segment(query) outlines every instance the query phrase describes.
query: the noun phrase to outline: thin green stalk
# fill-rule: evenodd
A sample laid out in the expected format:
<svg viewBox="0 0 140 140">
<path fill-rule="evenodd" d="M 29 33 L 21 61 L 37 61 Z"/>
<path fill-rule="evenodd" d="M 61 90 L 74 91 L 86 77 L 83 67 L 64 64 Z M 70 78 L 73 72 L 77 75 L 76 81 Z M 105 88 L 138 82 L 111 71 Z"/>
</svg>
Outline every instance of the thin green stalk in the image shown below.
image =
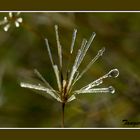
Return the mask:
<svg viewBox="0 0 140 140">
<path fill-rule="evenodd" d="M 65 107 L 65 103 L 62 103 L 62 122 L 61 127 L 64 128 L 64 115 Z"/>
</svg>

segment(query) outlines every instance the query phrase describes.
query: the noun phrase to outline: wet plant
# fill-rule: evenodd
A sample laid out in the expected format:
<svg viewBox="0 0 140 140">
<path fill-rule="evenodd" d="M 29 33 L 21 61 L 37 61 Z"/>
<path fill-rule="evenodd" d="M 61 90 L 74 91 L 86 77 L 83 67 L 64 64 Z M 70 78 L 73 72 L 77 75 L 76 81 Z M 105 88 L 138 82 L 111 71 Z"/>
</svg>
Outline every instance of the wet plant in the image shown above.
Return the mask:
<svg viewBox="0 0 140 140">
<path fill-rule="evenodd" d="M 14 25 L 18 28 L 23 21 L 22 17 L 20 17 L 20 12 L 12 13 L 14 12 L 9 12 L 7 17 L 6 15 L 2 21 L 0 21 L 0 25 L 3 26 L 4 31 L 7 32 L 12 25 Z"/>
<path fill-rule="evenodd" d="M 66 70 L 67 76 L 64 76 L 63 67 L 63 57 L 62 46 L 59 39 L 58 27 L 59 26 L 55 25 L 55 30 L 57 46 L 58 55 L 59 63 L 58 65 L 54 62 L 51 51 L 48 39 L 46 38 L 45 40 L 46 46 L 51 64 L 56 78 L 58 89 L 54 89 L 46 80 L 40 73 L 37 69 L 34 70 L 35 74 L 43 81 L 46 86 L 41 85 L 40 83 L 37 85 L 29 83 L 21 82 L 20 85 L 21 87 L 33 89 L 44 92 L 40 94 L 46 97 L 47 97 L 47 93 L 48 94 L 61 103 L 62 107 L 62 127 L 64 127 L 64 117 L 65 105 L 69 102 L 75 100 L 78 94 L 99 93 L 110 93 L 114 94 L 115 90 L 112 86 L 100 88 L 96 87 L 103 83 L 104 79 L 112 77 L 116 78 L 119 74 L 119 73 L 118 69 L 113 69 L 111 70 L 106 74 L 101 77 L 82 87 L 81 89 L 73 90 L 73 88 L 77 81 L 79 81 L 82 77 L 97 60 L 98 58 L 102 56 L 105 50 L 105 48 L 100 49 L 97 54 L 80 73 L 79 69 L 80 65 L 82 62 L 86 54 L 94 39 L 96 35 L 94 31 L 88 41 L 87 39 L 83 39 L 74 61 L 73 65 L 70 69 L 68 65 L 68 69 Z M 76 37 L 77 33 L 77 29 L 74 29 L 72 37 L 72 40 L 70 50 L 69 49 L 70 56 L 73 54 Z"/>
</svg>

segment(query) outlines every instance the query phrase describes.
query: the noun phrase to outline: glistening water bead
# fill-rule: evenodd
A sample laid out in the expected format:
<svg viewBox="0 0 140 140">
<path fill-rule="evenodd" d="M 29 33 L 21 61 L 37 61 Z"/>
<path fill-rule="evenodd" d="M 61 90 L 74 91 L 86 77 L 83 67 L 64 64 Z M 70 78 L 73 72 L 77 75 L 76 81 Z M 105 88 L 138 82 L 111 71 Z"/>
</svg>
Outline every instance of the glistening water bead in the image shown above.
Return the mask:
<svg viewBox="0 0 140 140">
<path fill-rule="evenodd" d="M 108 73 L 108 77 L 114 77 L 115 78 L 119 76 L 119 72 L 118 69 L 114 69 L 112 70 Z"/>
<path fill-rule="evenodd" d="M 114 87 L 111 86 L 107 89 L 109 89 L 109 92 L 113 94 L 114 92 L 115 94 L 115 90 Z"/>
</svg>

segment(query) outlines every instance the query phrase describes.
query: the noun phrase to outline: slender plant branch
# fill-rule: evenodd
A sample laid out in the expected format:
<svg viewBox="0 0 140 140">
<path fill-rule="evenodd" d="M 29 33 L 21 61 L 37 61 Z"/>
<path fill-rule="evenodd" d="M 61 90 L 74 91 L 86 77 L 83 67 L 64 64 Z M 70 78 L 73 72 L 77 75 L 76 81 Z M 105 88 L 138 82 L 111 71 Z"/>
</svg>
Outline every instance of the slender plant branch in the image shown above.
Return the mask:
<svg viewBox="0 0 140 140">
<path fill-rule="evenodd" d="M 64 113 L 65 109 L 65 103 L 62 103 L 62 122 L 61 127 L 64 128 L 64 115 L 65 111 Z"/>
</svg>

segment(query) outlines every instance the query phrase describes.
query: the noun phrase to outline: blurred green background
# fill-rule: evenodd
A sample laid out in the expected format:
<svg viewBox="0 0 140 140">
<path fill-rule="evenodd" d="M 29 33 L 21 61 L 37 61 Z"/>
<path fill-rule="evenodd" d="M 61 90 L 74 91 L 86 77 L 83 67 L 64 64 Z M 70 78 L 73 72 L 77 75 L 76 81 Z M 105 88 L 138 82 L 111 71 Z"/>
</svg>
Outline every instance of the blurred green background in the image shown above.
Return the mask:
<svg viewBox="0 0 140 140">
<path fill-rule="evenodd" d="M 86 94 L 78 95 L 76 100 L 67 104 L 65 115 L 65 126 L 68 127 L 134 127 L 125 125 L 122 120 L 126 119 L 130 121 L 140 122 L 140 53 L 140 13 L 49 13 L 45 13 L 21 13 L 20 16 L 24 19 L 22 25 L 18 28 L 11 26 L 8 32 L 3 31 L 3 26 L 0 27 L 0 127 L 60 127 L 61 121 L 61 104 L 52 99 L 51 97 L 45 98 L 37 94 L 33 90 L 25 89 L 20 87 L 20 81 L 31 82 L 38 80 L 33 71 L 36 67 L 40 72 L 53 87 L 57 88 L 56 82 L 43 38 L 47 37 L 48 38 L 53 55 L 54 60 L 58 61 L 54 27 L 56 23 L 59 27 L 59 31 L 61 43 L 63 48 L 64 64 L 65 66 L 67 64 L 73 29 L 77 27 L 78 31 L 74 52 L 75 55 L 83 38 L 89 38 L 93 31 L 97 33 L 96 37 L 89 50 L 80 68 L 81 71 L 91 59 L 97 54 L 98 50 L 105 46 L 106 50 L 104 54 L 91 68 L 76 85 L 75 88 L 77 89 L 87 84 L 105 74 L 110 70 L 117 67 L 121 73 L 117 79 L 111 78 L 107 79 L 100 87 L 107 87 L 111 85 L 116 89 L 115 94 Z M 0 13 L 0 19 L 2 20 L 4 16 L 8 16 L 8 13 Z"/>
</svg>

